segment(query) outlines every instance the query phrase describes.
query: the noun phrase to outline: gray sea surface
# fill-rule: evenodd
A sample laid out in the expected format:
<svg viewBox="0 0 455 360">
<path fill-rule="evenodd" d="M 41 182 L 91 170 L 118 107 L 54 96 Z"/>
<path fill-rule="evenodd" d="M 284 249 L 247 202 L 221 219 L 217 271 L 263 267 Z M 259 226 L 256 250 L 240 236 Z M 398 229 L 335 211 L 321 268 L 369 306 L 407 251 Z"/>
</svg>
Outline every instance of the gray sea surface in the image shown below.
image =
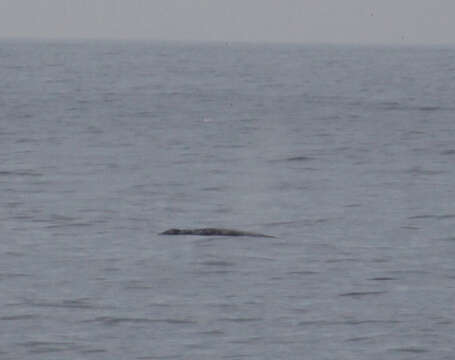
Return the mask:
<svg viewBox="0 0 455 360">
<path fill-rule="evenodd" d="M 62 42 L 4 40 L 0 42 L 0 352 L 1 360 L 62 359 L 110 360 L 115 359 L 273 359 L 355 360 L 454 359 L 455 341 L 455 48 L 324 46 L 85 41 Z M 244 237 L 163 236 L 156 234 L 170 228 L 224 227 L 270 234 L 276 238 Z"/>
</svg>

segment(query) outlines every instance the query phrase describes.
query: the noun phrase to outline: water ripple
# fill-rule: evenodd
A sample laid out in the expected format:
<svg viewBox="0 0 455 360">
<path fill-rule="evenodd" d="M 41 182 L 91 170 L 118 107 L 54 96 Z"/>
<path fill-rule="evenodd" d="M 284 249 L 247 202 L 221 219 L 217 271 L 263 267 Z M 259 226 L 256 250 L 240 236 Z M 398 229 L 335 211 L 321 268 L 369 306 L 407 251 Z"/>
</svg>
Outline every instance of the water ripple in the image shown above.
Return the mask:
<svg viewBox="0 0 455 360">
<path fill-rule="evenodd" d="M 31 274 L 15 273 L 0 273 L 0 281 L 2 280 L 18 278 L 25 277 L 29 277 L 33 276 Z M 12 256 L 17 256 L 19 257 L 23 255 L 22 253 L 11 252 L 7 252 L 6 254 Z"/>
<path fill-rule="evenodd" d="M 367 280 L 376 281 L 388 281 L 397 280 L 397 278 L 391 277 L 373 277 L 375 278 L 371 278 Z"/>
<path fill-rule="evenodd" d="M 429 350 L 424 348 L 414 347 L 405 347 L 401 348 L 397 348 L 388 350 L 391 351 L 396 352 L 400 352 L 411 353 L 416 354 L 429 352 Z"/>
<path fill-rule="evenodd" d="M 206 266 L 225 267 L 229 267 L 237 265 L 233 262 L 226 261 L 222 260 L 207 260 L 209 261 L 205 261 L 198 263 L 198 264 Z"/>
<path fill-rule="evenodd" d="M 37 341 L 30 341 L 16 344 L 19 346 L 22 346 L 28 349 L 30 353 L 37 354 L 41 354 L 67 351 L 74 350 L 78 348 L 74 343 L 70 342 L 59 342 Z"/>
<path fill-rule="evenodd" d="M 317 158 L 310 156 L 306 156 L 302 155 L 300 156 L 291 156 L 286 158 L 273 160 L 268 160 L 271 162 L 307 162 L 315 160 Z"/>
<path fill-rule="evenodd" d="M 182 356 L 178 355 L 171 355 L 167 356 L 152 356 L 136 357 L 137 360 L 169 360 L 182 359 Z"/>
<path fill-rule="evenodd" d="M 443 151 L 439 154 L 444 155 L 455 155 L 455 149 L 449 149 L 447 150 Z"/>
<path fill-rule="evenodd" d="M 244 317 L 239 317 L 235 318 L 222 318 L 218 319 L 218 321 L 227 322 L 241 323 L 248 322 L 255 322 L 264 320 L 260 318 Z"/>
<path fill-rule="evenodd" d="M 329 320 L 316 320 L 302 321 L 297 324 L 299 326 L 336 326 L 355 325 L 353 326 L 362 325 L 373 325 L 377 324 L 381 325 L 391 325 L 401 323 L 397 320 L 378 320 L 374 319 L 364 320 L 356 320 L 350 319 L 352 320 L 335 320 L 331 321 Z"/>
<path fill-rule="evenodd" d="M 56 301 L 40 300 L 39 301 L 33 300 L 27 300 L 22 304 L 34 307 L 51 308 L 56 308 L 79 309 L 99 309 L 100 306 L 90 303 L 89 299 L 72 299 L 68 300 L 60 300 Z"/>
<path fill-rule="evenodd" d="M 353 292 L 343 293 L 339 294 L 339 296 L 346 297 L 358 298 L 366 296 L 377 295 L 381 295 L 387 293 L 386 291 L 367 291 L 363 292 Z"/>
<path fill-rule="evenodd" d="M 449 214 L 437 215 L 427 214 L 423 214 L 421 215 L 417 215 L 408 217 L 408 219 L 412 220 L 431 219 L 442 220 L 451 219 L 455 218 L 455 214 Z"/>
<path fill-rule="evenodd" d="M 43 176 L 43 174 L 39 172 L 33 170 L 25 169 L 25 170 L 1 171 L 0 172 L 0 176 L 10 176 L 29 177 L 38 177 Z"/>
<path fill-rule="evenodd" d="M 320 274 L 318 273 L 320 272 L 308 270 L 303 270 L 301 271 L 290 271 L 285 274 L 289 275 L 304 276 Z"/>
<path fill-rule="evenodd" d="M 93 323 L 91 322 L 101 323 L 108 326 L 113 326 L 125 323 L 136 324 L 146 324 L 163 323 L 173 325 L 192 325 L 197 324 L 197 321 L 189 319 L 168 318 L 162 319 L 137 318 L 131 317 L 119 317 L 103 316 L 101 317 L 97 317 L 94 319 L 86 320 L 83 322 L 88 322 Z"/>
<path fill-rule="evenodd" d="M 236 338 L 229 341 L 229 343 L 236 344 L 254 344 L 258 342 L 263 341 L 264 339 L 263 337 L 255 336 L 251 336 L 253 337 L 240 338 Z"/>
<path fill-rule="evenodd" d="M 447 173 L 447 171 L 445 170 L 435 170 L 425 169 L 421 167 L 417 166 L 415 167 L 410 168 L 406 170 L 405 169 L 405 173 L 415 176 L 422 175 L 439 175 Z"/>
<path fill-rule="evenodd" d="M 438 239 L 442 241 L 453 242 L 455 241 L 455 236 L 449 236 L 449 237 Z"/>
<path fill-rule="evenodd" d="M 35 319 L 39 317 L 38 315 L 30 314 L 22 314 L 18 315 L 12 315 L 4 316 L 0 317 L 0 321 L 12 321 L 27 320 L 31 320 Z"/>
<path fill-rule="evenodd" d="M 202 336 L 224 336 L 226 334 L 225 331 L 224 331 L 220 329 L 212 329 L 214 330 L 202 331 L 198 333 L 198 334 Z"/>
</svg>

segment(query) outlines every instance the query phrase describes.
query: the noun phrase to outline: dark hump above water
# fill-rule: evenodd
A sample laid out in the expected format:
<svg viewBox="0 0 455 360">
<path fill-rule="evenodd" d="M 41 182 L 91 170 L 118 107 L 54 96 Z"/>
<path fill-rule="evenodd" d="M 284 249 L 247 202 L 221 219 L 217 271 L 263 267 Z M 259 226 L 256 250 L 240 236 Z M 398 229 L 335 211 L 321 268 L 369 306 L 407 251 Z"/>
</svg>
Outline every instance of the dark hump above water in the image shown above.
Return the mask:
<svg viewBox="0 0 455 360">
<path fill-rule="evenodd" d="M 171 228 L 159 234 L 160 235 L 188 235 L 211 236 L 239 236 L 260 237 L 273 238 L 273 236 L 259 233 L 243 231 L 231 229 L 215 228 L 184 229 Z"/>
</svg>

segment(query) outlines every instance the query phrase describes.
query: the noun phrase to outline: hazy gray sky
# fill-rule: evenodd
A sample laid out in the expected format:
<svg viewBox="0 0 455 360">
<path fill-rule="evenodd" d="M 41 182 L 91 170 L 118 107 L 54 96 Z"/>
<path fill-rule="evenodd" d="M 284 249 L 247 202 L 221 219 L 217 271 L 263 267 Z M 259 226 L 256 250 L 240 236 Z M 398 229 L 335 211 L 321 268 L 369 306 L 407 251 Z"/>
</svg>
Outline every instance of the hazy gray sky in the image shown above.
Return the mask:
<svg viewBox="0 0 455 360">
<path fill-rule="evenodd" d="M 91 38 L 138 38 L 188 40 L 319 42 L 416 43 L 455 43 L 455 0 L 0 0 L 0 37 Z"/>
</svg>

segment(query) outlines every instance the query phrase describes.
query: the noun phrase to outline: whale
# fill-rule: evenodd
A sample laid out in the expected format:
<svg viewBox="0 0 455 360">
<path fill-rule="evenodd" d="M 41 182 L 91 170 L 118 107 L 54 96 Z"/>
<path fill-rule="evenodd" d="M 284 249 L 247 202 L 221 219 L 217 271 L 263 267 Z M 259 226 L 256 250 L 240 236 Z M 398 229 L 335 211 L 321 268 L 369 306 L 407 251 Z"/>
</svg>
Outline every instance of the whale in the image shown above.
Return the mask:
<svg viewBox="0 0 455 360">
<path fill-rule="evenodd" d="M 208 228 L 186 229 L 172 228 L 158 234 L 160 235 L 188 235 L 211 236 L 234 236 L 255 237 L 274 238 L 274 236 L 253 232 L 244 231 L 232 229 L 216 228 Z"/>
</svg>

